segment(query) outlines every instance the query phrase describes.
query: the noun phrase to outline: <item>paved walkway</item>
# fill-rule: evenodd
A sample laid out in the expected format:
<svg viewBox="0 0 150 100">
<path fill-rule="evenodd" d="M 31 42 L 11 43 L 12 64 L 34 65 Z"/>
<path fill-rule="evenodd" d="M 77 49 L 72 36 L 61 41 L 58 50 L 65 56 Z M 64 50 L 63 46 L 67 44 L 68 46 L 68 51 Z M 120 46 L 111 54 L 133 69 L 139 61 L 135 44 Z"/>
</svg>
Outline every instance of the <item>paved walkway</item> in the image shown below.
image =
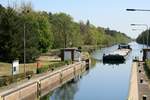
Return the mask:
<svg viewBox="0 0 150 100">
<path fill-rule="evenodd" d="M 131 77 L 130 84 L 129 93 L 128 100 L 139 100 L 138 97 L 138 87 L 137 74 L 137 62 L 133 62 L 132 67 Z"/>
</svg>

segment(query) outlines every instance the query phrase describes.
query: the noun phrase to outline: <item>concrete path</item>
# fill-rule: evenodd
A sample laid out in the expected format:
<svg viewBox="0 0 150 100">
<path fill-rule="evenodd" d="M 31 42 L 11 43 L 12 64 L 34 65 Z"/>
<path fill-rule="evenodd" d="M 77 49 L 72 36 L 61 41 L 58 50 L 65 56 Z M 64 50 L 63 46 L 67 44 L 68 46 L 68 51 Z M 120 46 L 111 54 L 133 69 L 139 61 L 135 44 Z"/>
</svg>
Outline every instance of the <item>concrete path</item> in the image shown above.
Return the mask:
<svg viewBox="0 0 150 100">
<path fill-rule="evenodd" d="M 139 99 L 138 96 L 139 98 L 138 93 L 138 84 L 137 73 L 137 69 L 138 63 L 137 62 L 133 62 L 132 67 L 131 77 L 130 84 L 129 93 L 128 100 L 139 100 Z"/>
</svg>

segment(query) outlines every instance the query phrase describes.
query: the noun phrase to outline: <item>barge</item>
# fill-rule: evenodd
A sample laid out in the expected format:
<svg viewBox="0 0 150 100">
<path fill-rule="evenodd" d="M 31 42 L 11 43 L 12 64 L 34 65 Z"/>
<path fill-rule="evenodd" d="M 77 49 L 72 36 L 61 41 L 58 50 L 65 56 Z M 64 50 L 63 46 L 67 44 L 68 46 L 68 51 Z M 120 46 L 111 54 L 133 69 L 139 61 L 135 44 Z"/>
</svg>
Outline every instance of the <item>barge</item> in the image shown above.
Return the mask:
<svg viewBox="0 0 150 100">
<path fill-rule="evenodd" d="M 132 49 L 131 49 L 130 45 L 119 45 L 117 50 L 111 53 L 107 54 L 103 54 L 103 62 L 111 62 L 109 61 L 116 62 L 114 61 L 119 62 L 124 62 L 126 58 L 126 57 Z"/>
</svg>

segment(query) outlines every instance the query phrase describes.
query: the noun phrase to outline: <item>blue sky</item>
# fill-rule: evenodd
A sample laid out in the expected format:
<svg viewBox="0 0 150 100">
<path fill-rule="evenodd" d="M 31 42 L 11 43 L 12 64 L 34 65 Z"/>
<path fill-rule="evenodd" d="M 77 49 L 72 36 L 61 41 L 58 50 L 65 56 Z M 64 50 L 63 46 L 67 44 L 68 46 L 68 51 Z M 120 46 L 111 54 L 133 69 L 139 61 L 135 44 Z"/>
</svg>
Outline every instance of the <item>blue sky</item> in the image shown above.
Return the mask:
<svg viewBox="0 0 150 100">
<path fill-rule="evenodd" d="M 71 15 L 74 19 L 75 21 L 79 21 L 81 20 L 85 21 L 88 19 L 89 19 L 91 23 L 97 26 L 105 27 L 105 28 L 109 27 L 111 29 L 117 30 L 125 33 L 133 38 L 136 38 L 141 31 L 145 29 L 147 28 L 145 27 L 135 27 L 142 30 L 136 31 L 132 31 L 132 28 L 135 28 L 130 26 L 131 23 L 144 24 L 148 24 L 150 27 L 150 20 L 149 22 L 150 16 L 150 12 L 128 12 L 124 9 L 129 8 L 148 9 L 150 9 L 150 0 L 9 0 L 10 4 L 12 1 L 16 1 L 19 3 L 22 1 L 28 1 L 32 2 L 33 8 L 36 10 L 42 10 L 55 13 L 56 12 L 64 12 Z M 0 2 L 1 4 L 6 6 L 8 4 L 8 0 L 0 0 Z"/>
</svg>

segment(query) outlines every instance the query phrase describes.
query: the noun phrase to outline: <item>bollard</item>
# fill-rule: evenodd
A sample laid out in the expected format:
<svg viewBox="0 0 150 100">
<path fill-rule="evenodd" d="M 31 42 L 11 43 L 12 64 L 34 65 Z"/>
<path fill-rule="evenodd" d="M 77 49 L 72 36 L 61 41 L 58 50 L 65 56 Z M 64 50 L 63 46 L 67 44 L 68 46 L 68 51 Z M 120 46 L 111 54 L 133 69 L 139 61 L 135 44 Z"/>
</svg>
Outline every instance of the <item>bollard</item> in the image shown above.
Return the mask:
<svg viewBox="0 0 150 100">
<path fill-rule="evenodd" d="M 37 99 L 40 100 L 41 94 L 41 82 L 40 81 L 41 80 L 37 81 Z"/>
<path fill-rule="evenodd" d="M 63 78 L 62 71 L 60 71 L 60 83 L 64 82 L 63 81 Z"/>
<path fill-rule="evenodd" d="M 138 67 L 140 67 L 140 63 L 138 63 Z"/>
<path fill-rule="evenodd" d="M 140 82 L 141 83 L 143 83 L 143 79 L 141 77 Z"/>
<path fill-rule="evenodd" d="M 75 67 L 77 66 L 73 66 L 74 68 L 74 76 L 76 76 L 76 68 Z"/>
<path fill-rule="evenodd" d="M 143 95 L 142 100 L 147 100 L 147 96 L 145 95 Z"/>
</svg>

